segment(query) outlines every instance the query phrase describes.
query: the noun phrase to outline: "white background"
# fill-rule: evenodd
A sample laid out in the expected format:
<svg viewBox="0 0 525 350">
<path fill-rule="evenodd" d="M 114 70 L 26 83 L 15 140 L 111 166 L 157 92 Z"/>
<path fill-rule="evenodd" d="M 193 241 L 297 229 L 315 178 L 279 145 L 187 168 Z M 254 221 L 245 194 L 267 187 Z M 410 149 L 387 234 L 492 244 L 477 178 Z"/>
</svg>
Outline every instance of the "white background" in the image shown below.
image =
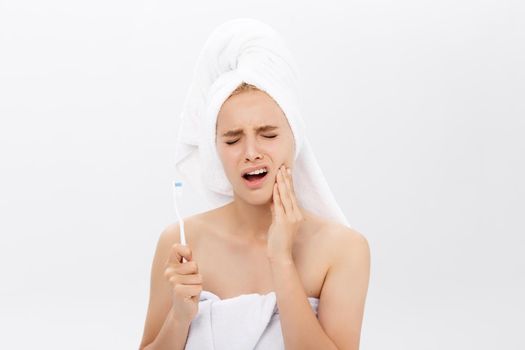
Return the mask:
<svg viewBox="0 0 525 350">
<path fill-rule="evenodd" d="M 525 4 L 518 0 L 421 0 L 296 3 L 235 1 L 184 2 L 178 1 L 30 1 L 0 0 L 0 348 L 10 349 L 137 349 L 141 339 L 149 293 L 149 273 L 156 243 L 162 228 L 175 221 L 170 186 L 174 173 L 173 157 L 178 118 L 199 50 L 213 29 L 226 20 L 247 16 L 266 21 L 283 35 L 301 68 L 305 117 L 310 140 L 328 181 L 352 226 L 368 238 L 372 256 L 372 268 L 360 349 L 524 349 L 525 241 Z M 184 210 L 187 216 L 199 205 L 191 197 Z"/>
</svg>

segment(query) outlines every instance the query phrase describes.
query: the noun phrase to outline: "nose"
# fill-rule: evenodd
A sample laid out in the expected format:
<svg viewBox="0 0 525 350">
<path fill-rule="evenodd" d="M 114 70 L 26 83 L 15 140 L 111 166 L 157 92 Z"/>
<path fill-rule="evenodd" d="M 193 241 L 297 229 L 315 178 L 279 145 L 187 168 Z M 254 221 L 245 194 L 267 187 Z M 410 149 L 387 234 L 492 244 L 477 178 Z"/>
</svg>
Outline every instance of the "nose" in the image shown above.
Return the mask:
<svg viewBox="0 0 525 350">
<path fill-rule="evenodd" d="M 245 160 L 249 161 L 253 161 L 257 159 L 262 159 L 262 155 L 260 151 L 256 140 L 252 139 L 254 138 L 247 137 L 245 145 L 246 145 L 245 150 Z"/>
</svg>

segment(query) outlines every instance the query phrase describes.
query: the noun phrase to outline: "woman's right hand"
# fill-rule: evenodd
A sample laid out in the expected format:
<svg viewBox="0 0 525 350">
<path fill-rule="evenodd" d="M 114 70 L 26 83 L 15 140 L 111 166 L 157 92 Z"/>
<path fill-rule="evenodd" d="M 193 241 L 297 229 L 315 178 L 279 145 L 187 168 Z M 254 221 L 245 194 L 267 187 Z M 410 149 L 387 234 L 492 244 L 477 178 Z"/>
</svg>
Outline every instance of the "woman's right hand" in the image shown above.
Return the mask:
<svg viewBox="0 0 525 350">
<path fill-rule="evenodd" d="M 183 323 L 187 323 L 191 322 L 198 312 L 198 305 L 202 288 L 202 277 L 198 272 L 198 267 L 196 262 L 191 260 L 192 256 L 191 249 L 187 246 L 176 243 L 172 246 L 169 258 L 166 264 L 164 275 L 170 283 L 172 288 L 172 308 L 175 319 Z M 182 262 L 183 257 L 188 261 Z"/>
</svg>

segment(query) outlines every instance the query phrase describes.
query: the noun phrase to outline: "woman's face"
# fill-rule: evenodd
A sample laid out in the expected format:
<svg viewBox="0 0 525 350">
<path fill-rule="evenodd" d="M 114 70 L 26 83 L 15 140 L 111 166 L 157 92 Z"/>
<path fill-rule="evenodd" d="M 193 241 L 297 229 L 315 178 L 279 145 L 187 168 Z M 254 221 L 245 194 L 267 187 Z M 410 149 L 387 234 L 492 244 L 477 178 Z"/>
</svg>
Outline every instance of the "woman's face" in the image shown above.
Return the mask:
<svg viewBox="0 0 525 350">
<path fill-rule="evenodd" d="M 282 165 L 292 168 L 294 156 L 294 138 L 286 117 L 277 103 L 265 92 L 252 90 L 239 93 L 226 100 L 221 107 L 217 118 L 216 135 L 216 146 L 227 177 L 231 183 L 235 194 L 251 204 L 264 204 L 272 200 L 273 185 L 276 181 L 277 170 Z M 243 176 L 248 169 L 253 167 L 257 168 L 266 167 L 268 172 L 260 182 L 250 182 Z"/>
</svg>

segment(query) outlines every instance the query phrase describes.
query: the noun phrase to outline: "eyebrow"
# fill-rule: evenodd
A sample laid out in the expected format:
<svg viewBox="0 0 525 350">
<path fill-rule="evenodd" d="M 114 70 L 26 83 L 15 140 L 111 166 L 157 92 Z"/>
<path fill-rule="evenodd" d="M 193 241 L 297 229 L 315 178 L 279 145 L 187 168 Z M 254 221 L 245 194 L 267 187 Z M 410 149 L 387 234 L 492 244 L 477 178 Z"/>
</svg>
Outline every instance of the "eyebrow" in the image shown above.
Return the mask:
<svg viewBox="0 0 525 350">
<path fill-rule="evenodd" d="M 229 137 L 236 136 L 243 133 L 243 130 L 241 129 L 233 129 L 235 130 L 230 130 L 222 134 L 223 137 Z M 261 132 L 270 131 L 274 130 L 278 128 L 277 126 L 269 125 L 264 125 L 256 128 L 255 129 L 257 132 Z"/>
</svg>

